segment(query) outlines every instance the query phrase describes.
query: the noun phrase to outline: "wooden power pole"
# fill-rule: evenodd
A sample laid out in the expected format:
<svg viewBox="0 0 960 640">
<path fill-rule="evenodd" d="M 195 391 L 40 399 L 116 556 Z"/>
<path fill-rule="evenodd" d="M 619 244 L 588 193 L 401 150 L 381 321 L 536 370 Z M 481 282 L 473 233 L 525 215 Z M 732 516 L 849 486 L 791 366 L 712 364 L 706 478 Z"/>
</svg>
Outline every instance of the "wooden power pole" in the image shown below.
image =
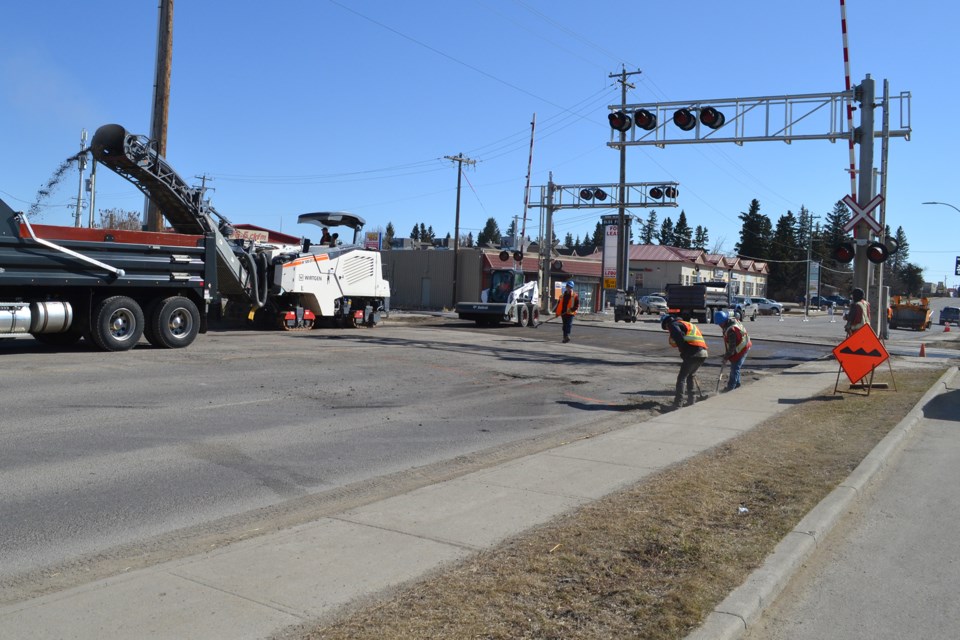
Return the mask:
<svg viewBox="0 0 960 640">
<path fill-rule="evenodd" d="M 156 150 L 159 155 L 166 157 L 166 147 L 172 55 L 173 21 L 174 0 L 159 0 L 159 7 L 155 79 L 151 118 L 150 138 L 157 146 Z M 148 199 L 145 205 L 145 220 L 148 230 L 159 231 L 164 227 L 160 210 Z"/>
</svg>

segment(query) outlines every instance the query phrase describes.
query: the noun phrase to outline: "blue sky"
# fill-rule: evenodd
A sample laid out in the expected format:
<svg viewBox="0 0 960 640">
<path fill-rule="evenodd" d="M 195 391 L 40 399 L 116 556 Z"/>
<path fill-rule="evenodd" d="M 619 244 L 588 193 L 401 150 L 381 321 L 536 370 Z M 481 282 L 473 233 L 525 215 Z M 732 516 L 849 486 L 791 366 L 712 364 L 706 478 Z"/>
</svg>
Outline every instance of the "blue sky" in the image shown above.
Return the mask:
<svg viewBox="0 0 960 640">
<path fill-rule="evenodd" d="M 477 234 L 490 216 L 505 230 L 514 217 L 522 216 L 532 116 L 537 120 L 531 180 L 535 191 L 552 176 L 558 185 L 617 182 L 620 154 L 609 147 L 608 105 L 619 103 L 621 92 L 609 74 L 638 70 L 628 103 L 841 92 L 845 81 L 839 0 L 657 3 L 555 0 L 410 0 L 308 0 L 246 1 L 180 0 L 176 2 L 167 159 L 184 179 L 197 184 L 207 174 L 214 207 L 227 218 L 311 237 L 317 229 L 295 224 L 299 212 L 345 209 L 366 218 L 368 231 L 391 223 L 400 236 L 422 221 L 441 236 L 454 230 L 457 170 L 445 157 L 461 153 L 478 162 L 465 169 L 461 198 L 461 231 Z M 4 6 L 5 37 L 0 45 L 0 198 L 25 211 L 63 160 L 80 150 L 80 132 L 115 122 L 135 133 L 148 134 L 156 47 L 157 2 L 52 0 Z M 953 3 L 932 1 L 847 0 L 851 76 L 855 84 L 870 73 L 880 91 L 885 78 L 892 94 L 912 93 L 912 139 L 890 141 L 886 221 L 894 229 L 902 225 L 910 243 L 910 260 L 924 268 L 926 280 L 956 283 L 954 260 L 960 253 L 960 212 L 944 206 L 922 206 L 924 200 L 960 204 L 960 187 L 954 173 L 957 139 L 950 116 L 959 100 L 956 77 L 958 7 Z M 772 221 L 803 206 L 824 217 L 849 190 L 847 143 L 799 141 L 628 148 L 627 182 L 679 181 L 678 209 L 657 208 L 659 219 L 685 211 L 689 225 L 707 227 L 711 245 L 730 253 L 739 238 L 739 216 L 755 197 Z M 143 198 L 131 184 L 105 170 L 98 172 L 97 208 L 142 209 Z M 79 180 L 73 169 L 44 203 L 40 222 L 71 225 Z M 601 212 L 568 210 L 556 215 L 557 236 L 591 234 Z M 528 210 L 528 235 L 536 235 L 540 211 Z M 632 211 L 645 220 L 648 209 Z"/>
</svg>

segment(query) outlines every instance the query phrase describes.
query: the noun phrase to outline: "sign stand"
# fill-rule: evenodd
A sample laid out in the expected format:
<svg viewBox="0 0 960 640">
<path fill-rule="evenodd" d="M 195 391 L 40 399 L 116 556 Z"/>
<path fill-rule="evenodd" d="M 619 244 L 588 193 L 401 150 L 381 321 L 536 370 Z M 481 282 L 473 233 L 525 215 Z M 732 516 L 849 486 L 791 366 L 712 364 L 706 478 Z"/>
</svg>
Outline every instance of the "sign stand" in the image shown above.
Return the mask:
<svg viewBox="0 0 960 640">
<path fill-rule="evenodd" d="M 870 325 L 864 325 L 832 350 L 840 365 L 835 383 L 834 394 L 838 393 L 840 375 L 841 371 L 845 372 L 851 382 L 849 390 L 866 388 L 868 396 L 874 386 L 873 382 L 875 369 L 886 360 L 890 368 L 891 378 L 893 378 L 892 367 L 889 362 L 889 355 L 883 344 L 876 335 Z M 860 383 L 869 373 L 869 380 L 866 385 Z M 883 388 L 878 383 L 877 388 Z"/>
</svg>

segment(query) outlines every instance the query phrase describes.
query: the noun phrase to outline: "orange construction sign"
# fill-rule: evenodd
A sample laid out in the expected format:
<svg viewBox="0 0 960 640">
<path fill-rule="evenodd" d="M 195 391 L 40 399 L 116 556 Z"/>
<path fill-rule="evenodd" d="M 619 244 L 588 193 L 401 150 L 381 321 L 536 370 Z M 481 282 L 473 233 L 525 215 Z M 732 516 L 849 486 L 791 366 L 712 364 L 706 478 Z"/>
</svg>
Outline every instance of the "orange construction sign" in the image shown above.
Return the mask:
<svg viewBox="0 0 960 640">
<path fill-rule="evenodd" d="M 833 353 L 852 384 L 857 383 L 865 376 L 889 358 L 889 354 L 874 332 L 870 325 L 864 325 L 833 349 Z"/>
</svg>

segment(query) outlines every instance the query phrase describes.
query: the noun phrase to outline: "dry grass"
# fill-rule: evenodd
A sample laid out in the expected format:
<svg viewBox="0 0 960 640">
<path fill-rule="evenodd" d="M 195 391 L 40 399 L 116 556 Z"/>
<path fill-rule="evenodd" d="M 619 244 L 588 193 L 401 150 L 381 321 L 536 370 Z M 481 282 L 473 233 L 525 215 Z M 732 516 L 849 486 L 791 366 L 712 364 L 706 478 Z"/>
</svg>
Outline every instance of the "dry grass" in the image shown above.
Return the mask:
<svg viewBox="0 0 960 640">
<path fill-rule="evenodd" d="M 386 601 L 349 613 L 333 624 L 303 632 L 301 638 L 313 640 L 405 639 L 632 638 L 664 639 L 684 637 L 763 560 L 794 525 L 856 467 L 863 458 L 914 405 L 943 371 L 923 369 L 895 374 L 898 390 L 876 390 L 869 396 L 828 393 L 793 408 L 735 440 L 670 469 L 630 489 L 614 494 L 397 592 Z M 875 382 L 890 382 L 879 374 Z"/>
</svg>

